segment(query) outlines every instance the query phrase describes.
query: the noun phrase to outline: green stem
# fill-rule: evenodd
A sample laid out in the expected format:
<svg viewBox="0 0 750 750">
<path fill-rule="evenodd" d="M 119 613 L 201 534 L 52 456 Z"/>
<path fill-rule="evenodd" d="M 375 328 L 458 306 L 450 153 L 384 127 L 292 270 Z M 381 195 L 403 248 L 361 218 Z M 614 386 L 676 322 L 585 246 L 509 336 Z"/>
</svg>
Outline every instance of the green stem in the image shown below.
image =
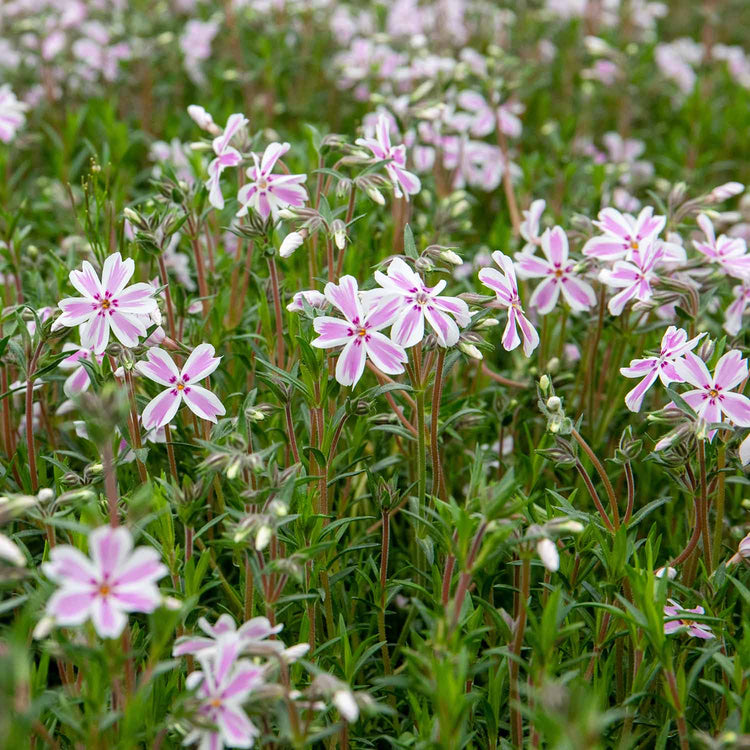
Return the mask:
<svg viewBox="0 0 750 750">
<path fill-rule="evenodd" d="M 722 543 L 725 502 L 725 474 L 723 470 L 725 466 L 726 449 L 724 444 L 720 443 L 718 447 L 717 456 L 717 488 L 714 506 L 715 514 L 713 544 L 713 555 L 712 560 L 714 568 L 717 565 Z"/>
</svg>

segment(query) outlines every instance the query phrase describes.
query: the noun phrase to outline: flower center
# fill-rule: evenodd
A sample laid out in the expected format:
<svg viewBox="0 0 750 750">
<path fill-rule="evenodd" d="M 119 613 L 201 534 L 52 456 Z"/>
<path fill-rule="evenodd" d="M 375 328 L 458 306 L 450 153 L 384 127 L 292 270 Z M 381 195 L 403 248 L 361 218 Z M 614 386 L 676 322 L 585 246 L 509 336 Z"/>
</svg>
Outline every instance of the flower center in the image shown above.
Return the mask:
<svg viewBox="0 0 750 750">
<path fill-rule="evenodd" d="M 258 180 L 258 188 L 261 190 L 266 190 L 268 186 L 268 182 L 266 178 L 262 177 Z"/>
<path fill-rule="evenodd" d="M 554 274 L 556 278 L 561 278 L 563 275 L 563 270 L 559 268 L 557 268 L 556 270 L 555 268 Z"/>
<path fill-rule="evenodd" d="M 103 299 L 101 303 L 101 308 L 105 310 L 109 309 L 111 304 L 109 300 L 107 299 Z"/>
<path fill-rule="evenodd" d="M 104 583 L 99 586 L 99 593 L 102 597 L 106 597 L 110 593 L 111 589 L 109 585 L 105 583 Z"/>
<path fill-rule="evenodd" d="M 635 240 L 632 240 L 630 243 L 630 248 L 633 250 L 638 250 L 639 248 L 639 242 Z"/>
<path fill-rule="evenodd" d="M 181 391 L 184 390 L 185 386 L 184 383 L 180 382 L 176 385 L 177 390 Z"/>
<path fill-rule="evenodd" d="M 210 705 L 214 708 L 219 708 L 221 705 L 221 700 L 218 698 L 214 698 L 210 701 Z"/>
<path fill-rule="evenodd" d="M 709 396 L 712 398 L 716 398 L 718 395 L 718 391 L 714 388 L 713 388 L 709 390 Z"/>
<path fill-rule="evenodd" d="M 421 306 L 425 306 L 429 301 L 429 296 L 423 292 L 419 292 L 415 297 L 415 303 Z"/>
<path fill-rule="evenodd" d="M 364 328 L 359 328 L 358 333 L 357 331 L 358 336 L 363 337 L 367 335 L 367 330 Z"/>
</svg>

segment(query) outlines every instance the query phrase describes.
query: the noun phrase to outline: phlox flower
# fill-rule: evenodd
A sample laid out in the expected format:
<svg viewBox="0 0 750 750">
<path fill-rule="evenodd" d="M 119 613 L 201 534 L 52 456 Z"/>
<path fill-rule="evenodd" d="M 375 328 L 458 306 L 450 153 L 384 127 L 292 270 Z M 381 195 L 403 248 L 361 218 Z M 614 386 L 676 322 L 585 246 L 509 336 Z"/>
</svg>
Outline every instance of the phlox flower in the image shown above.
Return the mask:
<svg viewBox="0 0 750 750">
<path fill-rule="evenodd" d="M 654 216 L 652 207 L 646 206 L 636 218 L 629 214 L 624 214 L 612 208 L 605 208 L 598 213 L 598 220 L 592 223 L 604 233 L 592 238 L 586 242 L 582 251 L 584 255 L 606 261 L 612 261 L 627 258 L 644 246 L 651 245 L 666 224 L 665 216 Z"/>
<path fill-rule="evenodd" d="M 257 154 L 253 153 L 254 166 L 247 169 L 248 183 L 241 187 L 237 197 L 242 206 L 236 216 L 246 215 L 250 206 L 265 220 L 270 215 L 277 221 L 279 210 L 289 206 L 303 206 L 308 197 L 307 190 L 301 185 L 308 179 L 306 174 L 273 174 L 272 170 L 279 158 L 289 151 L 290 143 L 274 143 L 267 145 L 260 161 Z"/>
<path fill-rule="evenodd" d="M 250 646 L 263 642 L 271 635 L 278 634 L 282 630 L 283 625 L 272 626 L 267 618 L 260 616 L 247 621 L 238 630 L 234 619 L 228 614 L 222 614 L 212 626 L 206 618 L 199 618 L 198 625 L 207 636 L 184 636 L 176 640 L 173 650 L 173 656 L 204 653 L 216 650 L 223 638 L 235 638 L 241 643 L 243 650 Z M 263 644 L 269 646 L 275 644 L 280 652 L 285 647 L 281 641 L 276 640 Z"/>
<path fill-rule="evenodd" d="M 658 377 L 665 386 L 673 382 L 684 382 L 674 363 L 686 353 L 693 350 L 705 333 L 689 340 L 685 331 L 674 326 L 670 326 L 664 334 L 661 342 L 660 355 L 632 360 L 629 366 L 620 368 L 620 373 L 629 378 L 642 378 L 641 382 L 626 395 L 625 402 L 628 408 L 635 413 L 639 411 L 645 395 Z"/>
<path fill-rule="evenodd" d="M 309 290 L 295 293 L 291 302 L 287 305 L 287 309 L 291 312 L 297 312 L 304 311 L 305 307 L 303 303 L 303 298 L 311 307 L 322 310 L 325 309 L 330 305 L 328 298 L 322 293 L 315 290 Z"/>
<path fill-rule="evenodd" d="M 200 128 L 209 132 L 213 135 L 217 136 L 221 134 L 221 129 L 215 123 L 211 114 L 203 107 L 199 105 L 192 104 L 187 107 L 188 114 L 191 118 Z"/>
<path fill-rule="evenodd" d="M 339 284 L 328 283 L 325 288 L 325 295 L 329 302 L 343 314 L 345 320 L 329 316 L 316 317 L 312 324 L 319 337 L 310 342 L 314 346 L 327 349 L 343 345 L 336 367 L 335 375 L 338 382 L 346 386 L 353 386 L 361 379 L 368 356 L 379 370 L 388 374 L 397 374 L 404 371 L 403 364 L 408 361 L 405 350 L 382 333 L 381 329 L 391 324 L 402 303 L 400 297 L 392 296 L 368 305 L 361 301 L 356 278 L 346 275 L 341 278 Z"/>
<path fill-rule="evenodd" d="M 167 574 L 167 569 L 160 561 L 158 552 L 153 547 L 141 546 L 133 549 L 133 538 L 128 528 L 104 526 L 92 531 L 88 537 L 90 558 L 71 545 L 57 545 L 50 550 L 50 561 L 42 565 L 45 574 L 59 586 L 48 602 L 46 611 L 59 626 L 79 625 L 90 619 L 100 637 L 117 638 L 126 626 L 128 612 L 152 612 L 159 606 L 162 597 L 155 583 Z"/>
<path fill-rule="evenodd" d="M 251 748 L 260 732 L 250 720 L 242 707 L 252 693 L 263 685 L 264 668 L 245 659 L 237 659 L 242 646 L 235 638 L 219 642 L 216 650 L 197 655 L 202 670 L 193 672 L 187 677 L 186 686 L 195 691 L 198 703 L 197 713 L 203 726 L 194 728 L 184 739 L 183 745 L 197 745 L 200 750 L 221 750 L 225 747 L 240 748 Z M 205 727 L 206 723 L 214 725 L 215 729 Z"/>
<path fill-rule="evenodd" d="M 214 357 L 214 346 L 204 343 L 195 348 L 180 370 L 166 351 L 157 347 L 150 348 L 147 353 L 147 360 L 136 362 L 136 368 L 143 376 L 168 387 L 148 403 L 142 414 L 143 427 L 148 430 L 163 427 L 173 419 L 180 405 L 184 401 L 190 410 L 200 418 L 216 423 L 217 417 L 226 413 L 225 408 L 217 397 L 209 390 L 196 384 L 201 380 L 208 377 L 218 367 L 221 357 Z"/>
<path fill-rule="evenodd" d="M 684 617 L 684 615 L 693 614 L 703 615 L 705 612 L 704 607 L 698 606 L 692 609 L 683 609 L 678 602 L 673 599 L 669 599 L 669 604 L 664 606 L 664 614 L 665 618 L 664 629 L 664 634 L 673 634 L 687 629 L 687 633 L 691 636 L 706 640 L 716 637 L 709 626 Z"/>
<path fill-rule="evenodd" d="M 233 136 L 247 124 L 248 120 L 240 113 L 230 115 L 223 133 L 213 139 L 212 145 L 216 158 L 211 161 L 208 167 L 209 178 L 206 182 L 206 187 L 209 191 L 209 201 L 211 205 L 220 210 L 224 208 L 224 199 L 221 191 L 220 176 L 225 168 L 237 166 L 242 160 L 241 154 L 233 147 L 229 145 Z"/>
<path fill-rule="evenodd" d="M 569 260 L 569 248 L 567 236 L 561 227 L 557 226 L 552 229 L 547 229 L 543 234 L 540 241 L 545 258 L 540 258 L 532 253 L 524 252 L 516 253 L 516 268 L 521 278 L 540 278 L 544 279 L 535 289 L 529 301 L 530 305 L 537 308 L 540 314 L 547 314 L 554 308 L 561 293 L 572 310 L 581 311 L 592 307 L 596 302 L 596 296 L 592 287 L 575 270 L 575 262 Z"/>
<path fill-rule="evenodd" d="M 495 251 L 492 255 L 494 262 L 502 269 L 502 273 L 493 268 L 484 268 L 479 271 L 478 276 L 481 282 L 495 292 L 497 296 L 497 303 L 508 310 L 508 320 L 501 340 L 504 348 L 508 351 L 515 349 L 521 342 L 522 336 L 524 353 L 528 358 L 539 343 L 538 333 L 526 316 L 521 305 L 516 276 L 512 260 L 500 251 Z M 520 338 L 517 329 L 522 333 Z"/>
<path fill-rule="evenodd" d="M 118 252 L 105 259 L 101 280 L 89 261 L 83 261 L 82 271 L 72 270 L 69 275 L 70 283 L 84 296 L 79 298 L 64 298 L 58 305 L 63 314 L 57 319 L 57 324 L 70 327 L 79 326 L 81 346 L 98 354 L 103 353 L 108 343 L 111 330 L 119 341 L 126 347 L 136 347 L 139 338 L 147 335 L 143 317 L 156 312 L 157 302 L 152 296 L 154 289 L 149 283 L 138 283 L 126 286 L 135 271 L 134 259 L 123 260 Z"/>
<path fill-rule="evenodd" d="M 713 375 L 710 374 L 703 360 L 691 352 L 686 353 L 684 358 L 675 362 L 675 368 L 684 381 L 695 388 L 682 394 L 682 398 L 709 424 L 724 422 L 723 415 L 739 427 L 750 427 L 750 398 L 732 391 L 748 376 L 747 360 L 742 358 L 740 350 L 731 350 L 723 355 L 716 364 Z M 713 439 L 716 429 L 709 431 L 709 440 Z"/>
<path fill-rule="evenodd" d="M 82 360 L 95 362 L 101 365 L 105 354 L 97 354 L 91 350 L 76 345 L 69 341 L 63 346 L 63 350 L 72 352 L 58 364 L 61 370 L 72 370 L 71 374 L 66 379 L 63 386 L 63 390 L 66 396 L 70 398 L 86 390 L 90 384 L 90 379 L 88 373 L 85 368 L 81 363 Z"/>
<path fill-rule="evenodd" d="M 413 346 L 424 338 L 425 319 L 434 332 L 441 347 L 455 346 L 459 337 L 459 326 L 464 327 L 470 323 L 470 316 L 467 303 L 459 298 L 440 296 L 440 292 L 445 288 L 446 283 L 443 279 L 433 287 L 428 287 L 417 273 L 401 257 L 390 261 L 386 274 L 379 271 L 375 271 L 375 279 L 388 296 L 395 295 L 401 302 L 391 330 L 391 338 L 397 345 L 407 348 Z"/>
<path fill-rule="evenodd" d="M 725 311 L 725 322 L 723 327 L 730 335 L 735 336 L 739 334 L 742 326 L 742 319 L 750 302 L 750 281 L 743 281 L 742 285 L 735 286 L 732 291 L 734 298 L 733 302 L 729 304 Z"/>
<path fill-rule="evenodd" d="M 23 126 L 25 119 L 25 113 L 27 105 L 18 100 L 8 84 L 6 84 L 0 87 L 0 141 L 8 143 L 14 138 L 18 129 Z"/>
<path fill-rule="evenodd" d="M 385 169 L 393 185 L 395 196 L 399 198 L 404 197 L 408 200 L 410 195 L 416 195 L 421 190 L 421 181 L 416 175 L 405 169 L 406 163 L 406 149 L 404 145 L 392 146 L 390 138 L 388 117 L 381 113 L 376 126 L 376 138 L 361 138 L 356 140 L 357 145 L 363 146 L 371 151 L 377 160 L 390 160 Z"/>
<path fill-rule="evenodd" d="M 721 235 L 717 238 L 711 221 L 706 214 L 700 214 L 697 219 L 698 224 L 706 237 L 706 241 L 693 241 L 694 247 L 711 262 L 717 264 L 730 276 L 741 279 L 750 279 L 750 256 L 747 252 L 747 246 L 744 239 L 737 237 L 729 237 L 725 235 Z"/>
<path fill-rule="evenodd" d="M 632 255 L 632 262 L 623 260 L 616 261 L 612 269 L 601 269 L 599 279 L 607 286 L 623 289 L 610 299 L 608 306 L 610 313 L 615 316 L 620 315 L 629 301 L 634 298 L 643 302 L 651 299 L 653 292 L 652 285 L 659 279 L 654 269 L 663 256 L 664 251 L 652 240 L 646 248 L 640 247 L 637 253 Z"/>
</svg>

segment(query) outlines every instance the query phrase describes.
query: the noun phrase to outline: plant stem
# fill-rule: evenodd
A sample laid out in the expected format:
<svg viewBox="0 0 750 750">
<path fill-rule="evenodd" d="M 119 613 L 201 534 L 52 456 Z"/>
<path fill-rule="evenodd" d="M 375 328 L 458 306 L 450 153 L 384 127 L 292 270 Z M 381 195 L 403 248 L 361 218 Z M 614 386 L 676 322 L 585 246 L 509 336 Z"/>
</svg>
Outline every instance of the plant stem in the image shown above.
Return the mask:
<svg viewBox="0 0 750 750">
<path fill-rule="evenodd" d="M 710 530 L 708 523 L 708 501 L 705 450 L 705 441 L 699 439 L 698 444 L 698 452 L 700 475 L 699 479 L 700 483 L 700 501 L 698 509 L 700 516 L 700 524 L 702 528 L 703 542 L 703 549 L 707 575 L 711 575 L 712 567 L 711 545 Z"/>
<path fill-rule="evenodd" d="M 113 528 L 117 527 L 119 523 L 118 512 L 118 497 L 113 454 L 110 440 L 105 439 L 101 447 L 101 451 L 103 468 L 105 489 L 108 503 L 110 524 Z"/>
<path fill-rule="evenodd" d="M 274 256 L 268 256 L 268 263 L 271 279 L 273 300 L 276 322 L 276 367 L 284 368 L 284 362 L 285 350 L 283 334 L 283 321 L 279 285 L 278 274 Z"/>
<path fill-rule="evenodd" d="M 675 705 L 676 716 L 680 745 L 681 750 L 689 750 L 689 746 L 687 725 L 678 690 L 677 683 L 673 668 L 665 669 L 667 681 L 673 701 Z"/>
<path fill-rule="evenodd" d="M 165 299 L 165 303 L 170 334 L 173 341 L 177 341 L 177 337 L 173 304 L 168 277 L 167 271 L 163 255 L 158 255 L 158 262 L 160 273 L 161 282 L 164 287 Z"/>
<path fill-rule="evenodd" d="M 530 593 L 530 559 L 525 555 L 522 560 L 520 593 L 518 601 L 519 605 L 519 611 L 517 616 L 513 641 L 511 645 L 511 658 L 509 666 L 509 698 L 511 718 L 511 734 L 513 747 L 521 749 L 523 741 L 523 728 L 522 717 L 519 704 L 520 699 L 519 682 L 520 658 L 525 632 L 527 617 L 527 603 Z"/>
<path fill-rule="evenodd" d="M 604 468 L 596 455 L 576 429 L 573 428 L 571 434 L 581 447 L 590 459 L 601 479 L 605 487 L 609 500 L 613 515 L 613 522 L 615 530 L 619 529 L 620 523 L 619 511 L 615 494 L 612 485 Z"/>
<path fill-rule="evenodd" d="M 385 626 L 387 571 L 388 566 L 390 537 L 390 511 L 385 508 L 382 512 L 381 547 L 380 582 L 380 605 L 378 621 L 379 635 L 381 642 L 381 649 L 383 656 L 384 670 L 386 675 L 390 675 L 392 670 Z"/>
<path fill-rule="evenodd" d="M 123 367 L 128 391 L 130 410 L 130 419 L 131 439 L 135 448 L 136 462 L 141 483 L 147 483 L 148 477 L 145 466 L 137 453 L 142 449 L 142 445 L 135 393 L 135 388 L 132 373 L 127 367 Z"/>
<path fill-rule="evenodd" d="M 432 489 L 431 494 L 437 497 L 441 496 L 442 482 L 442 475 L 438 439 L 439 416 L 442 393 L 443 377 L 443 369 L 446 352 L 442 347 L 438 351 L 432 397 L 431 408 L 431 450 L 432 472 Z"/>
<path fill-rule="evenodd" d="M 43 342 L 41 340 L 37 345 L 29 364 L 26 381 L 25 414 L 25 425 L 27 446 L 27 450 L 32 491 L 36 493 L 39 489 L 35 446 L 34 441 L 33 418 L 33 387 L 35 379 L 34 375 L 43 346 Z"/>
<path fill-rule="evenodd" d="M 715 517 L 714 522 L 713 551 L 712 562 L 714 568 L 718 564 L 718 560 L 721 550 L 721 546 L 723 533 L 725 502 L 725 475 L 724 471 L 726 455 L 726 448 L 724 443 L 720 443 L 717 452 L 717 487 L 714 508 Z"/>
<path fill-rule="evenodd" d="M 167 451 L 169 464 L 171 473 L 176 484 L 179 484 L 179 480 L 178 475 L 175 458 L 173 445 L 171 435 L 171 429 L 169 424 L 164 425 L 165 435 L 165 440 Z"/>
</svg>

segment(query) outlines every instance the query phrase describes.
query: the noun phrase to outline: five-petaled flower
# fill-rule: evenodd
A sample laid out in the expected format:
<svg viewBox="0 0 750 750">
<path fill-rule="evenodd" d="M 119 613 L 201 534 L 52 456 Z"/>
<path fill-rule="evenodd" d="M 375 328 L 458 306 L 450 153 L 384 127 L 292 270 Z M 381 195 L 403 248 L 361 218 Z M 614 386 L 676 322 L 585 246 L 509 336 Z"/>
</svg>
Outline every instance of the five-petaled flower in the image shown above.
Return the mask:
<svg viewBox="0 0 750 750">
<path fill-rule="evenodd" d="M 631 411 L 636 412 L 640 410 L 644 396 L 658 377 L 665 386 L 673 382 L 684 382 L 674 363 L 688 352 L 693 350 L 700 340 L 706 334 L 701 334 L 689 340 L 686 332 L 682 329 L 678 329 L 671 325 L 663 335 L 659 355 L 632 360 L 629 366 L 620 369 L 621 374 L 629 378 L 642 378 L 641 382 L 632 389 L 625 397 L 625 403 Z"/>
<path fill-rule="evenodd" d="M 226 639 L 219 642 L 215 650 L 199 653 L 198 657 L 202 670 L 190 673 L 186 681 L 186 688 L 195 690 L 198 702 L 196 727 L 184 738 L 183 745 L 197 744 L 201 750 L 221 750 L 225 747 L 240 748 L 251 748 L 260 732 L 250 720 L 242 707 L 252 693 L 264 684 L 264 667 L 245 659 L 238 659 L 243 644 L 237 639 Z"/>
<path fill-rule="evenodd" d="M 658 280 L 655 268 L 663 256 L 665 250 L 653 240 L 644 248 L 642 244 L 639 250 L 631 255 L 632 261 L 619 260 L 615 262 L 612 269 L 605 268 L 600 271 L 599 278 L 605 285 L 623 289 L 610 299 L 608 306 L 610 313 L 615 316 L 620 315 L 629 301 L 634 298 L 643 302 L 648 301 L 653 295 L 652 285 Z"/>
<path fill-rule="evenodd" d="M 495 292 L 497 296 L 497 303 L 508 310 L 508 320 L 501 340 L 504 348 L 508 351 L 515 349 L 521 342 L 523 337 L 523 350 L 526 356 L 530 356 L 539 343 L 538 333 L 526 316 L 521 305 L 516 276 L 512 260 L 500 251 L 495 251 L 492 255 L 493 260 L 502 270 L 503 274 L 493 268 L 482 268 L 478 274 L 480 281 Z M 519 338 L 517 327 L 522 332 Z"/>
<path fill-rule="evenodd" d="M 731 350 L 723 355 L 717 363 L 712 377 L 703 360 L 690 351 L 682 359 L 675 362 L 675 368 L 684 381 L 695 388 L 680 395 L 690 407 L 709 424 L 716 424 L 723 421 L 723 415 L 740 427 L 750 427 L 750 398 L 731 390 L 737 386 L 748 376 L 747 360 L 742 358 L 740 350 Z M 709 440 L 713 439 L 716 429 L 709 431 Z"/>
<path fill-rule="evenodd" d="M 250 181 L 239 189 L 238 197 L 241 207 L 236 216 L 246 215 L 250 206 L 265 220 L 270 214 L 276 222 L 280 210 L 289 206 L 303 206 L 307 199 L 307 190 L 301 185 L 308 179 L 306 174 L 273 174 L 272 170 L 279 158 L 289 150 L 290 143 L 274 143 L 268 144 L 261 159 L 253 152 L 254 166 L 247 169 L 247 175 Z"/>
<path fill-rule="evenodd" d="M 83 261 L 82 270 L 70 271 L 69 278 L 72 284 L 83 296 L 79 298 L 64 298 L 58 305 L 63 313 L 55 324 L 69 327 L 80 326 L 81 347 L 91 349 L 97 354 L 103 353 L 109 341 L 110 329 L 121 343 L 128 347 L 137 346 L 139 337 L 146 336 L 145 316 L 149 316 L 157 310 L 157 302 L 153 297 L 154 288 L 149 283 L 138 283 L 125 287 L 135 271 L 134 259 L 122 260 L 119 251 L 106 259 L 103 267 L 101 281 L 89 261 Z"/>
<path fill-rule="evenodd" d="M 581 311 L 592 307 L 596 302 L 596 295 L 590 284 L 584 280 L 576 270 L 574 262 L 569 260 L 569 249 L 567 236 L 561 227 L 557 226 L 552 229 L 546 229 L 541 238 L 541 245 L 545 258 L 541 258 L 528 252 L 517 253 L 515 257 L 518 274 L 521 278 L 541 278 L 545 279 L 535 289 L 529 301 L 530 305 L 537 308 L 540 314 L 547 314 L 556 306 L 561 291 L 564 298 L 572 310 Z"/>
<path fill-rule="evenodd" d="M 272 626 L 269 620 L 262 616 L 252 618 L 238 628 L 232 616 L 225 613 L 218 618 L 214 625 L 210 624 L 207 619 L 202 617 L 198 621 L 198 626 L 207 636 L 194 635 L 178 638 L 173 649 L 173 656 L 204 653 L 215 651 L 220 643 L 226 639 L 238 639 L 244 649 L 263 642 L 264 646 L 280 651 L 284 650 L 284 645 L 280 640 L 266 641 L 269 636 L 279 633 L 282 629 L 283 625 Z"/>
<path fill-rule="evenodd" d="M 57 544 L 50 552 L 50 560 L 42 565 L 45 574 L 60 586 L 47 603 L 47 612 L 59 626 L 79 625 L 90 619 L 100 637 L 116 638 L 121 634 L 127 622 L 127 612 L 152 612 L 160 605 L 162 598 L 156 582 L 168 573 L 167 569 L 160 561 L 159 553 L 153 547 L 141 546 L 134 549 L 131 532 L 123 527 L 104 526 L 93 530 L 88 537 L 90 559 L 74 546 Z"/>
<path fill-rule="evenodd" d="M 357 144 L 369 149 L 377 160 L 390 160 L 384 167 L 393 185 L 395 196 L 399 198 L 404 197 L 408 200 L 409 196 L 419 193 L 421 186 L 421 181 L 416 175 L 406 169 L 406 148 L 403 144 L 396 146 L 392 146 L 389 131 L 390 125 L 387 116 L 381 113 L 376 126 L 376 138 L 361 138 L 356 140 Z"/>
<path fill-rule="evenodd" d="M 417 273 L 409 267 L 405 261 L 397 257 L 389 264 L 386 275 L 379 271 L 375 271 L 375 279 L 383 290 L 382 299 L 395 295 L 401 302 L 391 330 L 391 338 L 397 344 L 405 348 L 413 346 L 423 339 L 425 318 L 433 330 L 440 346 L 445 347 L 455 346 L 459 337 L 459 326 L 464 327 L 468 325 L 471 319 L 466 302 L 456 297 L 440 296 L 440 292 L 445 288 L 446 283 L 443 279 L 433 287 L 428 287 Z M 381 294 L 370 292 L 376 298 Z"/>
<path fill-rule="evenodd" d="M 700 214 L 696 220 L 706 237 L 706 241 L 693 241 L 694 247 L 710 261 L 719 265 L 728 275 L 740 279 L 750 279 L 750 255 L 747 251 L 746 241 L 738 237 L 729 237 L 725 235 L 721 235 L 717 238 L 711 221 L 706 214 Z"/>
<path fill-rule="evenodd" d="M 221 191 L 220 178 L 224 168 L 237 166 L 241 162 L 242 156 L 235 148 L 230 145 L 231 140 L 236 133 L 247 124 L 248 120 L 241 114 L 236 113 L 229 116 L 225 129 L 222 134 L 214 138 L 212 144 L 216 157 L 210 163 L 208 167 L 209 178 L 206 183 L 206 187 L 209 191 L 209 203 L 218 209 L 224 209 L 224 199 Z"/>
<path fill-rule="evenodd" d="M 602 231 L 602 235 L 594 237 L 587 241 L 583 248 L 582 254 L 605 261 L 612 261 L 630 257 L 644 246 L 653 244 L 665 225 L 667 219 L 663 216 L 653 216 L 653 207 L 647 206 L 641 210 L 637 218 L 629 214 L 624 214 L 613 208 L 605 208 L 599 212 L 598 220 L 592 223 Z"/>
<path fill-rule="evenodd" d="M 201 379 L 206 378 L 217 368 L 222 357 L 214 357 L 214 346 L 204 343 L 194 349 L 180 371 L 169 354 L 161 348 L 153 347 L 148 350 L 146 360 L 136 363 L 137 370 L 143 375 L 167 388 L 148 403 L 142 414 L 142 423 L 147 430 L 163 427 L 173 419 L 182 401 L 186 403 L 190 410 L 199 417 L 215 423 L 218 416 L 225 414 L 225 409 L 221 402 L 212 392 L 197 384 Z"/>
<path fill-rule="evenodd" d="M 326 349 L 343 345 L 335 370 L 337 381 L 346 386 L 354 386 L 361 379 L 368 356 L 378 369 L 387 374 L 397 374 L 404 371 L 403 364 L 409 360 L 404 349 L 379 331 L 393 322 L 395 315 L 402 305 L 400 297 L 394 295 L 381 299 L 376 298 L 369 304 L 361 299 L 356 278 L 347 275 L 342 277 L 339 284 L 328 283 L 325 288 L 325 296 L 344 316 L 345 320 L 329 316 L 316 317 L 312 324 L 319 337 L 310 342 L 314 346 Z"/>
<path fill-rule="evenodd" d="M 664 606 L 664 614 L 665 618 L 664 627 L 664 634 L 670 634 L 685 631 L 691 636 L 703 639 L 711 639 L 715 637 L 710 627 L 703 623 L 697 622 L 684 615 L 704 615 L 705 611 L 702 606 L 698 606 L 692 609 L 684 609 L 678 602 L 673 599 L 669 599 L 669 604 Z"/>
</svg>

